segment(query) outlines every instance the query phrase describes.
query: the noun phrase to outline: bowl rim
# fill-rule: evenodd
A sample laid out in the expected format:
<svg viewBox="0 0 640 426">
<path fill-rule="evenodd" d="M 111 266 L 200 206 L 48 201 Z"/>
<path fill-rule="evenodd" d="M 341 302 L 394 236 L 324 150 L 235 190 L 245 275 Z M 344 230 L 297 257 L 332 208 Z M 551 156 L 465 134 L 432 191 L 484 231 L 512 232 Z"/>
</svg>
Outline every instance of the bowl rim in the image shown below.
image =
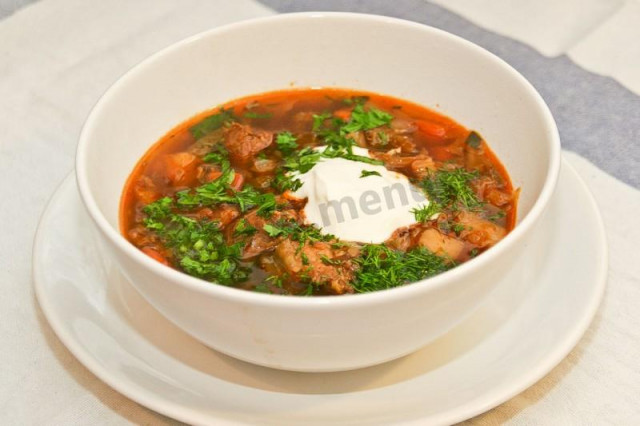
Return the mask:
<svg viewBox="0 0 640 426">
<path fill-rule="evenodd" d="M 94 223 L 100 231 L 111 243 L 139 266 L 166 280 L 196 292 L 234 302 L 293 309 L 330 309 L 383 304 L 414 297 L 424 292 L 428 292 L 469 275 L 491 263 L 506 252 L 532 228 L 544 212 L 555 190 L 560 173 L 561 155 L 560 137 L 554 118 L 542 97 L 528 80 L 501 58 L 481 47 L 461 37 L 431 26 L 402 19 L 376 15 L 345 12 L 300 12 L 251 19 L 225 25 L 201 32 L 174 43 L 147 57 L 120 76 L 102 95 L 91 110 L 81 130 L 76 152 L 75 173 L 81 199 Z M 333 296 L 295 297 L 252 292 L 205 281 L 161 264 L 143 253 L 132 244 L 106 220 L 91 192 L 87 172 L 90 135 L 100 118 L 102 110 L 127 81 L 144 72 L 161 58 L 188 45 L 226 33 L 278 22 L 283 24 L 306 19 L 356 20 L 387 24 L 418 30 L 451 40 L 495 63 L 509 73 L 519 82 L 523 90 L 535 103 L 548 127 L 545 141 L 549 146 L 550 158 L 543 185 L 539 195 L 529 211 L 509 234 L 483 254 L 441 274 L 399 287 L 372 292 Z"/>
</svg>

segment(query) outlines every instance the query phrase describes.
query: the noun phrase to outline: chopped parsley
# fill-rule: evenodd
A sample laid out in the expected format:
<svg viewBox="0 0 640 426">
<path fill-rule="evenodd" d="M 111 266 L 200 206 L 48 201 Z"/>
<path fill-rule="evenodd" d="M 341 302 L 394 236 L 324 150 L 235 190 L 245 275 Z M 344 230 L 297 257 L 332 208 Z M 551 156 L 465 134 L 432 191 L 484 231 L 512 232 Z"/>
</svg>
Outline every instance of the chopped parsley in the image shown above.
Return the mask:
<svg viewBox="0 0 640 426">
<path fill-rule="evenodd" d="M 221 144 L 215 144 L 212 148 L 210 152 L 206 154 L 203 158 L 204 162 L 217 164 L 224 168 L 230 168 L 229 154 L 226 148 Z"/>
<path fill-rule="evenodd" d="M 255 292 L 269 294 L 273 294 L 273 293 L 267 282 L 262 282 L 258 284 L 253 288 L 254 293 Z"/>
<path fill-rule="evenodd" d="M 277 237 L 281 235 L 285 234 L 285 231 L 282 229 L 270 224 L 266 224 L 263 226 L 263 230 L 271 237 Z"/>
<path fill-rule="evenodd" d="M 381 178 L 381 174 L 377 171 L 362 170 L 361 173 L 360 178 L 363 178 L 371 176 L 380 176 Z"/>
<path fill-rule="evenodd" d="M 465 225 L 459 223 L 455 223 L 451 225 L 451 230 L 457 235 L 458 235 L 463 231 L 466 229 L 467 229 Z"/>
<path fill-rule="evenodd" d="M 306 147 L 301 150 L 295 152 L 286 158 L 283 168 L 290 172 L 294 171 L 303 174 L 309 171 L 322 157 L 322 153 L 315 150 L 309 147 Z"/>
<path fill-rule="evenodd" d="M 269 112 L 261 113 L 256 112 L 252 111 L 247 111 L 243 116 L 243 117 L 251 119 L 268 119 L 272 118 L 273 114 Z"/>
<path fill-rule="evenodd" d="M 312 132 L 316 132 L 320 131 L 324 124 L 326 120 L 327 120 L 332 117 L 332 114 L 328 112 L 325 112 L 320 114 L 315 114 L 313 115 L 313 119 Z"/>
<path fill-rule="evenodd" d="M 363 95 L 359 96 L 354 96 L 347 98 L 346 98 L 341 101 L 347 105 L 352 105 L 354 104 L 361 105 L 365 103 L 369 100 L 369 96 Z"/>
<path fill-rule="evenodd" d="M 226 245 L 224 236 L 216 222 L 205 220 L 198 220 L 171 212 L 171 198 L 165 197 L 146 206 L 143 211 L 148 215 L 144 222 L 145 226 L 155 232 L 171 252 L 176 264 L 187 274 L 225 285 L 229 285 L 248 280 L 251 268 L 241 264 L 239 260 L 242 247 L 242 243 Z"/>
<path fill-rule="evenodd" d="M 358 131 L 368 130 L 385 125 L 389 124 L 394 117 L 390 114 L 375 108 L 368 108 L 366 111 L 363 105 L 359 104 L 354 107 L 351 114 L 351 118 L 348 123 L 341 127 L 340 132 L 343 133 L 350 133 Z"/>
<path fill-rule="evenodd" d="M 327 158 L 335 158 L 339 157 L 354 161 L 377 165 L 383 165 L 382 161 L 365 156 L 357 155 L 353 153 L 353 148 L 356 144 L 350 134 L 355 132 L 369 130 L 389 124 L 394 117 L 390 114 L 372 107 L 366 109 L 361 103 L 357 103 L 351 112 L 350 119 L 346 122 L 339 118 L 332 118 L 331 113 L 325 113 L 313 116 L 313 131 L 322 141 L 326 146 L 321 155 Z M 329 126 L 325 125 L 329 120 Z"/>
<path fill-rule="evenodd" d="M 222 107 L 219 112 L 215 114 L 209 116 L 205 118 L 189 129 L 195 139 L 199 139 L 209 133 L 220 128 L 225 124 L 230 121 L 235 120 L 232 110 L 226 110 Z"/>
<path fill-rule="evenodd" d="M 176 205 L 182 209 L 186 209 L 203 206 L 209 206 L 224 203 L 236 204 L 242 213 L 254 207 L 258 207 L 258 213 L 262 215 L 268 215 L 276 209 L 276 202 L 274 194 L 270 193 L 262 193 L 249 185 L 245 185 L 239 192 L 229 187 L 236 173 L 227 162 L 223 167 L 222 175 L 216 179 L 208 183 L 202 185 L 194 189 L 183 190 L 176 193 Z"/>
<path fill-rule="evenodd" d="M 348 134 L 354 131 L 367 130 L 388 124 L 393 117 L 386 112 L 373 108 L 365 109 L 361 103 L 353 101 L 356 105 L 352 112 L 350 120 L 346 122 L 338 118 L 334 118 L 330 112 L 313 115 L 313 132 L 317 134 L 325 145 L 322 151 L 308 146 L 300 149 L 295 136 L 290 132 L 286 131 L 278 133 L 276 137 L 276 144 L 284 159 L 283 170 L 277 172 L 270 186 L 281 193 L 287 190 L 295 191 L 301 187 L 303 183 L 294 175 L 307 173 L 323 158 L 341 158 L 376 165 L 383 165 L 382 161 L 353 153 L 354 140 Z M 362 177 L 381 175 L 377 172 L 363 171 Z M 329 126 L 325 125 L 329 120 Z"/>
<path fill-rule="evenodd" d="M 164 197 L 151 203 L 144 207 L 144 213 L 146 213 L 148 217 L 144 221 L 145 227 L 156 230 L 160 230 L 164 229 L 164 225 L 161 221 L 171 216 L 173 201 L 170 197 Z"/>
<path fill-rule="evenodd" d="M 276 143 L 280 151 L 285 155 L 289 155 L 295 151 L 298 147 L 296 140 L 296 138 L 291 132 L 285 131 L 280 133 L 276 137 Z"/>
<path fill-rule="evenodd" d="M 271 275 L 266 278 L 265 277 L 265 281 L 270 283 L 279 288 L 283 288 L 284 281 L 290 276 L 285 272 L 286 273 L 281 273 L 283 274 L 279 276 L 277 275 Z"/>
<path fill-rule="evenodd" d="M 302 182 L 294 176 L 278 171 L 275 176 L 271 183 L 271 187 L 282 193 L 289 190 L 294 192 L 302 186 Z"/>
<path fill-rule="evenodd" d="M 257 232 L 257 228 L 249 224 L 245 218 L 241 218 L 238 222 L 235 228 L 234 233 L 236 236 L 248 235 L 249 236 L 254 234 Z"/>
</svg>

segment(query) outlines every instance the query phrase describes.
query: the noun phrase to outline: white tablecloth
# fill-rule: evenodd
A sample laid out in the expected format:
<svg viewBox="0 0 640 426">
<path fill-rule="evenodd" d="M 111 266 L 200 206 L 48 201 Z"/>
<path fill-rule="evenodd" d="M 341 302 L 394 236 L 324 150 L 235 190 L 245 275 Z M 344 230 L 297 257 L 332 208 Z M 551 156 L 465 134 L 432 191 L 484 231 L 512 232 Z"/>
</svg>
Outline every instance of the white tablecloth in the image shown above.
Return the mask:
<svg viewBox="0 0 640 426">
<path fill-rule="evenodd" d="M 171 420 L 150 411 L 120 395 L 93 376 L 65 349 L 45 321 L 34 297 L 31 273 L 31 246 L 37 224 L 45 204 L 59 182 L 72 170 L 74 151 L 83 120 L 100 95 L 123 72 L 153 52 L 187 36 L 224 23 L 275 13 L 253 0 L 218 1 L 194 0 L 43 0 L 21 10 L 0 22 L 0 188 L 0 280 L 4 293 L 0 301 L 0 333 L 3 343 L 0 354 L 0 424 L 12 425 L 25 424 L 77 425 L 96 424 L 174 424 Z M 638 254 L 640 191 L 613 178 L 578 155 L 565 153 L 594 193 L 603 214 L 610 244 L 610 268 L 607 295 L 589 331 L 571 354 L 545 378 L 519 396 L 470 422 L 480 424 L 632 424 L 640 422 L 640 259 Z M 416 2 L 398 2 L 398 7 L 419 7 Z M 368 4 L 356 2 L 362 10 Z"/>
</svg>

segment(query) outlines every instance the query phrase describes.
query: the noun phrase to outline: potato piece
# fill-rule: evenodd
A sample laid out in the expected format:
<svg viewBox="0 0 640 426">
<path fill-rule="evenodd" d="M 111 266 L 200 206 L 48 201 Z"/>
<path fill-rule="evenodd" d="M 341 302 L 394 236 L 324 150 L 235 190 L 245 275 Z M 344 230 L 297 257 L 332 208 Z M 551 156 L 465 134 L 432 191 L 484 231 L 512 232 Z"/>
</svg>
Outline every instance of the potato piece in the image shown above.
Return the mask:
<svg viewBox="0 0 640 426">
<path fill-rule="evenodd" d="M 165 175 L 173 186 L 186 186 L 192 183 L 196 178 L 196 170 L 199 163 L 198 157 L 191 153 L 187 152 L 177 152 L 179 153 L 168 154 L 164 157 Z"/>
<path fill-rule="evenodd" d="M 461 212 L 456 218 L 456 222 L 465 226 L 465 228 L 460 234 L 461 238 L 481 248 L 489 247 L 495 244 L 506 235 L 506 229 L 488 220 L 482 218 L 477 214 L 469 212 Z"/>
<path fill-rule="evenodd" d="M 424 231 L 421 235 L 419 241 L 419 245 L 423 246 L 437 255 L 450 257 L 452 259 L 457 259 L 463 251 L 465 244 L 455 238 L 443 234 L 435 229 L 431 228 Z"/>
</svg>

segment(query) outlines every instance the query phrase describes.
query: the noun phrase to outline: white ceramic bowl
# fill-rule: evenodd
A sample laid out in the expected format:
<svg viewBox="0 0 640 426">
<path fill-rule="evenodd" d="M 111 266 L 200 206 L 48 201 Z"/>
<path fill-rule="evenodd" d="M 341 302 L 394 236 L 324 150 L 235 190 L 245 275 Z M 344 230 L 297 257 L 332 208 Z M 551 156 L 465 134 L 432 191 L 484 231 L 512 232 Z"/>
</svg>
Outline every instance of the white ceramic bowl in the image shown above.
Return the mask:
<svg viewBox="0 0 640 426">
<path fill-rule="evenodd" d="M 81 133 L 77 154 L 77 178 L 82 198 L 107 248 L 105 255 L 116 260 L 125 275 L 151 304 L 185 331 L 211 347 L 229 355 L 264 366 L 301 371 L 336 371 L 368 366 L 409 354 L 450 329 L 474 310 L 499 282 L 527 244 L 554 190 L 559 171 L 560 149 L 558 132 L 548 108 L 533 87 L 508 64 L 474 44 L 440 30 L 405 21 L 385 17 L 338 13 L 303 13 L 247 21 L 206 32 L 170 46 L 133 68 L 111 87 L 93 109 Z M 480 132 L 504 163 L 515 185 L 522 188 L 519 204 L 519 222 L 513 232 L 486 253 L 446 273 L 418 283 L 381 292 L 334 297 L 303 298 L 259 294 L 208 283 L 161 265 L 139 251 L 118 233 L 118 206 L 125 180 L 146 150 L 168 130 L 196 113 L 241 96 L 294 86 L 334 86 L 359 89 L 393 95 L 431 107 Z"/>
</svg>

